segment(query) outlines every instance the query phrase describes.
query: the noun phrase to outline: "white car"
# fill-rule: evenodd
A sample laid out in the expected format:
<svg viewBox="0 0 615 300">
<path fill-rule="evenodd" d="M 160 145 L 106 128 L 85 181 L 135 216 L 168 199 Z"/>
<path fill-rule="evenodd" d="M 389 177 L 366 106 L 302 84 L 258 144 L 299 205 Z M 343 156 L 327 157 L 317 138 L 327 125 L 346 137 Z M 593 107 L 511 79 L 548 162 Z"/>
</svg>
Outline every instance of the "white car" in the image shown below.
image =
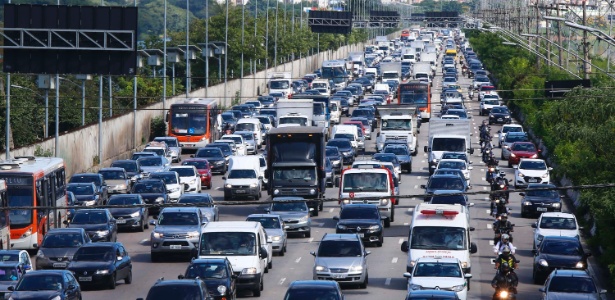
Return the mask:
<svg viewBox="0 0 615 300">
<path fill-rule="evenodd" d="M 445 168 L 446 169 L 454 169 L 461 170 L 468 184 L 470 183 L 470 171 L 474 168 L 464 160 L 462 159 L 441 159 L 438 163 L 436 170 Z"/>
<path fill-rule="evenodd" d="M 481 101 L 480 100 L 479 115 L 481 116 L 488 115 L 493 107 L 502 105 L 502 103 L 500 100 L 499 96 L 495 95 L 485 95 Z"/>
<path fill-rule="evenodd" d="M 199 175 L 198 171 L 195 166 L 191 165 L 184 165 L 180 166 L 174 166 L 168 169 L 171 171 L 177 172 L 179 177 L 180 181 L 184 186 L 185 193 L 200 193 L 202 187 L 201 184 L 200 173 Z M 185 188 L 186 186 L 189 188 Z"/>
<path fill-rule="evenodd" d="M 222 140 L 231 140 L 235 142 L 236 147 L 237 151 L 236 155 L 247 155 L 247 144 L 244 140 L 242 135 L 236 134 L 226 134 L 228 135 L 224 135 L 219 139 Z"/>
<path fill-rule="evenodd" d="M 467 299 L 469 280 L 473 276 L 463 272 L 460 261 L 456 258 L 445 258 L 437 257 L 433 258 L 423 257 L 416 260 L 416 264 L 411 273 L 405 273 L 402 275 L 408 279 L 408 292 L 411 297 L 413 291 L 428 290 L 446 290 L 456 292 L 460 300 Z"/>
<path fill-rule="evenodd" d="M 512 166 L 515 170 L 514 186 L 515 188 L 527 186 L 530 183 L 541 183 L 546 184 L 550 183 L 550 176 L 549 172 L 553 169 L 547 166 L 546 162 L 541 159 L 533 159 L 521 158 L 519 164 L 516 166 Z"/>
<path fill-rule="evenodd" d="M 177 172 L 173 171 L 163 171 L 161 172 L 155 172 L 150 174 L 149 179 L 158 179 L 162 180 L 165 184 L 168 192 L 169 202 L 176 202 L 179 198 L 184 192 L 184 187 L 180 180 Z"/>
<path fill-rule="evenodd" d="M 556 236 L 577 237 L 581 236 L 579 231 L 583 227 L 579 227 L 576 218 L 574 214 L 558 212 L 545 212 L 541 214 L 536 223 L 532 224 L 532 228 L 534 228 L 534 239 L 533 248 L 535 249 L 541 243 L 545 236 Z"/>
<path fill-rule="evenodd" d="M 504 124 L 501 129 L 502 130 L 498 130 L 498 146 L 501 148 L 506 135 L 509 132 L 524 132 L 524 130 L 522 126 L 518 124 Z"/>
</svg>

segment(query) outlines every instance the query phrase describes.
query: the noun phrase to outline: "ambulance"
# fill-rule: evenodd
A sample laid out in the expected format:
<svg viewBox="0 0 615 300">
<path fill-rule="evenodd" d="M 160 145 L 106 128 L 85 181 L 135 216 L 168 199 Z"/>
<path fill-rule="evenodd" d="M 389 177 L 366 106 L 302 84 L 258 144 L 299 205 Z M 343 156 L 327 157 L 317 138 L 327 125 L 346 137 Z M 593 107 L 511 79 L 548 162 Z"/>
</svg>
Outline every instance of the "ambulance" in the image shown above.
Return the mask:
<svg viewBox="0 0 615 300">
<path fill-rule="evenodd" d="M 470 227 L 465 206 L 446 204 L 437 204 L 421 203 L 415 207 L 412 222 L 410 228 L 408 241 L 404 241 L 401 246 L 401 250 L 408 253 L 407 266 L 407 272 L 412 272 L 417 260 L 423 257 L 436 258 L 434 257 L 449 258 L 458 258 L 465 273 L 471 273 L 471 263 L 470 254 L 477 253 L 477 247 L 475 243 L 471 242 L 470 231 L 474 231 L 474 227 Z"/>
</svg>

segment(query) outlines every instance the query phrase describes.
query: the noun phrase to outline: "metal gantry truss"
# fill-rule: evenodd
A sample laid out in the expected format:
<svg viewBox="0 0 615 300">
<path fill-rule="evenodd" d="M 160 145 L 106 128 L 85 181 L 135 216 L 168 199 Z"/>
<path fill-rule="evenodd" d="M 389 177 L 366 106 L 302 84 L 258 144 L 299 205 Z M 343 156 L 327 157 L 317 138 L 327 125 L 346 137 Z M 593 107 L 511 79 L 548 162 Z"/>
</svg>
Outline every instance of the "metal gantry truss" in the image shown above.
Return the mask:
<svg viewBox="0 0 615 300">
<path fill-rule="evenodd" d="M 30 49 L 53 50 L 83 50 L 116 51 L 134 51 L 137 47 L 135 40 L 135 32 L 128 30 L 90 30 L 60 29 L 37 29 L 15 28 L 0 28 L 0 35 L 4 40 L 4 45 L 0 45 L 0 48 L 7 49 Z"/>
<path fill-rule="evenodd" d="M 319 18 L 308 18 L 308 25 L 310 26 L 314 25 L 319 26 L 331 26 L 348 27 L 352 26 L 352 20 L 350 19 L 341 19 Z"/>
<path fill-rule="evenodd" d="M 353 25 L 351 25 L 355 28 L 395 28 L 399 27 L 400 22 L 399 21 L 395 22 L 383 22 L 363 21 L 353 21 Z"/>
</svg>

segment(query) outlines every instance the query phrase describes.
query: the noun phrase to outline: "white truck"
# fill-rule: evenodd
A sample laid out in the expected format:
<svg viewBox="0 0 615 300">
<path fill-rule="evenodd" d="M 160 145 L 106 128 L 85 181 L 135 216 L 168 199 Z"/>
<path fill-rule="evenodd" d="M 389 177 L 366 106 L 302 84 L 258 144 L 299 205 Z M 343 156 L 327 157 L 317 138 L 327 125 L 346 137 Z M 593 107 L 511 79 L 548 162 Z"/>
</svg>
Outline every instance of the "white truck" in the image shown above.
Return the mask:
<svg viewBox="0 0 615 300">
<path fill-rule="evenodd" d="M 278 127 L 297 126 L 312 126 L 313 122 L 313 100 L 305 99 L 295 99 L 293 100 L 279 100 L 276 105 L 277 115 L 277 121 Z"/>
<path fill-rule="evenodd" d="M 435 75 L 437 64 L 437 53 L 433 52 L 428 52 L 430 53 L 423 53 L 421 57 L 421 62 L 429 62 L 431 68 L 432 74 L 433 75 Z"/>
<path fill-rule="evenodd" d="M 364 52 L 350 52 L 347 61 L 347 69 L 353 70 L 353 74 L 355 78 L 359 76 L 360 75 L 362 75 L 365 67 L 365 59 Z"/>
<path fill-rule="evenodd" d="M 428 62 L 421 61 L 416 63 L 413 66 L 412 73 L 412 77 L 416 80 L 428 82 L 431 86 L 432 84 L 432 75 L 431 64 Z"/>
<path fill-rule="evenodd" d="M 424 150 L 428 155 L 429 171 L 431 176 L 434 172 L 443 152 L 466 152 L 473 154 L 474 150 L 471 146 L 471 138 L 472 134 L 471 127 L 471 119 L 431 119 L 430 122 L 428 140 L 428 146 L 424 146 Z"/>
<path fill-rule="evenodd" d="M 269 93 L 280 92 L 284 95 L 285 98 L 289 98 L 292 97 L 293 90 L 292 87 L 292 76 L 291 72 L 278 72 L 270 74 L 269 73 L 267 85 Z"/>
<path fill-rule="evenodd" d="M 382 75 L 382 81 L 385 82 L 389 80 L 393 80 L 397 81 L 398 84 L 401 83 L 402 67 L 401 62 L 390 62 L 388 63 L 382 63 L 380 64 Z"/>
<path fill-rule="evenodd" d="M 410 43 L 410 48 L 414 49 L 416 54 L 419 58 L 421 58 L 424 47 L 425 46 L 423 42 L 419 40 L 417 40 Z"/>
<path fill-rule="evenodd" d="M 413 105 L 391 105 L 387 106 L 380 106 L 378 109 L 381 117 L 380 130 L 377 136 L 376 143 L 377 151 L 382 152 L 384 145 L 387 140 L 401 140 L 406 141 L 409 148 L 413 156 L 416 156 L 418 152 L 418 140 L 417 135 L 419 132 L 416 115 L 417 107 Z"/>
</svg>

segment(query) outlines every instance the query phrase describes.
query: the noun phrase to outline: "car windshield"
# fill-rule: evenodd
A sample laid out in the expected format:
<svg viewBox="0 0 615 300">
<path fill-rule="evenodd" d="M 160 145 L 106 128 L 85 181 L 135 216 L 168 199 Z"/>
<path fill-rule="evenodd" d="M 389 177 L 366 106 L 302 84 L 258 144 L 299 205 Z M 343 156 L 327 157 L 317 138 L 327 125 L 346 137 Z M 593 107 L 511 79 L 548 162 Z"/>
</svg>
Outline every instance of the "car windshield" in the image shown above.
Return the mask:
<svg viewBox="0 0 615 300">
<path fill-rule="evenodd" d="M 546 216 L 541 218 L 540 227 L 542 229 L 546 229 L 569 230 L 576 230 L 576 222 L 574 218 L 560 217 L 546 217 Z"/>
<path fill-rule="evenodd" d="M 416 265 L 413 277 L 455 277 L 460 278 L 462 274 L 461 269 L 459 265 L 454 263 L 425 262 L 420 262 Z"/>
<path fill-rule="evenodd" d="M 228 278 L 229 274 L 228 275 L 227 269 L 224 264 L 212 263 L 194 263 L 189 266 L 184 277 L 190 279 L 194 278 L 211 279 L 221 279 Z"/>
<path fill-rule="evenodd" d="M 203 149 L 199 149 L 195 156 L 196 157 L 203 157 L 220 158 L 223 156 L 221 150 L 217 148 L 201 148 Z"/>
<path fill-rule="evenodd" d="M 16 253 L 4 253 L 0 254 L 0 262 L 18 262 L 19 260 L 19 254 L 15 252 Z"/>
<path fill-rule="evenodd" d="M 177 176 L 176 176 L 173 174 L 159 174 L 153 173 L 149 175 L 151 179 L 158 179 L 162 180 L 165 184 L 176 184 L 178 183 Z"/>
<path fill-rule="evenodd" d="M 386 147 L 383 151 L 383 153 L 392 153 L 396 155 L 408 155 L 407 149 L 403 147 Z"/>
<path fill-rule="evenodd" d="M 596 293 L 596 288 L 594 283 L 592 279 L 588 277 L 568 276 L 555 276 L 551 278 L 548 288 L 548 292 L 561 293 Z"/>
<path fill-rule="evenodd" d="M 527 170 L 547 170 L 547 167 L 544 161 L 521 161 L 518 168 L 520 169 Z"/>
<path fill-rule="evenodd" d="M 375 220 L 379 219 L 378 214 L 377 208 L 375 206 L 373 209 L 357 208 L 353 208 L 349 206 L 341 210 L 340 217 L 340 219 L 368 219 Z"/>
<path fill-rule="evenodd" d="M 47 290 L 56 291 L 61 291 L 63 287 L 63 280 L 62 275 L 48 274 L 37 275 L 24 276 L 15 289 L 17 291 L 49 291 Z"/>
<path fill-rule="evenodd" d="M 442 177 L 432 177 L 427 184 L 427 188 L 434 190 L 464 190 L 464 186 L 463 182 L 460 178 Z"/>
<path fill-rule="evenodd" d="M 111 166 L 114 167 L 118 167 L 123 168 L 128 172 L 138 172 L 137 164 L 133 162 L 113 162 Z"/>
<path fill-rule="evenodd" d="M 19 271 L 16 267 L 12 266 L 2 266 L 4 267 L 0 267 L 0 282 L 5 281 L 3 282 L 10 281 L 16 281 L 21 277 Z"/>
<path fill-rule="evenodd" d="M 464 177 L 464 176 L 461 170 L 455 169 L 437 169 L 436 171 L 435 169 L 434 175 L 452 175 L 459 176 L 460 178 Z"/>
<path fill-rule="evenodd" d="M 198 170 L 202 170 L 207 169 L 209 168 L 208 163 L 205 161 L 183 161 L 182 164 L 183 165 L 195 166 Z"/>
<path fill-rule="evenodd" d="M 104 211 L 92 211 L 82 210 L 76 212 L 71 221 L 71 224 L 102 224 L 108 222 L 107 215 Z"/>
<path fill-rule="evenodd" d="M 532 152 L 536 152 L 536 149 L 534 145 L 529 143 L 514 143 L 512 149 L 514 151 L 519 151 Z"/>
<path fill-rule="evenodd" d="M 319 247 L 317 254 L 318 257 L 359 257 L 363 256 L 361 249 L 361 245 L 359 241 L 348 241 L 342 240 L 338 241 L 330 240 L 325 241 L 321 241 Z"/>
<path fill-rule="evenodd" d="M 457 80 L 453 77 L 445 77 L 444 80 L 444 82 L 450 82 L 455 83 L 456 81 Z"/>
<path fill-rule="evenodd" d="M 158 218 L 158 225 L 186 226 L 190 226 L 199 225 L 199 222 L 197 214 L 193 212 L 163 212 Z"/>
<path fill-rule="evenodd" d="M 101 185 L 101 181 L 99 176 L 97 175 L 95 176 L 73 176 L 70 181 L 70 183 L 88 183 L 92 182 L 93 183 L 97 186 L 99 186 Z"/>
<path fill-rule="evenodd" d="M 411 130 L 412 128 L 412 124 L 410 119 L 388 119 L 382 121 L 381 128 L 383 131 L 390 130 Z"/>
<path fill-rule="evenodd" d="M 254 136 L 253 132 L 240 132 L 242 133 L 234 132 L 242 136 L 244 140 L 252 141 L 254 140 Z"/>
<path fill-rule="evenodd" d="M 220 139 L 231 140 L 233 140 L 234 141 L 236 145 L 242 145 L 243 143 L 243 141 L 241 137 L 239 136 L 224 136 Z"/>
<path fill-rule="evenodd" d="M 535 188 L 529 187 L 526 191 L 526 196 L 532 197 L 553 198 L 559 198 L 559 195 L 557 191 L 553 190 L 536 190 L 539 188 L 544 188 L 553 187 L 551 186 L 539 186 L 537 187 L 533 187 Z"/>
<path fill-rule="evenodd" d="M 516 126 L 504 126 L 502 129 L 502 133 L 513 132 L 523 132 L 523 131 L 522 127 Z"/>
<path fill-rule="evenodd" d="M 80 234 L 74 233 L 57 233 L 55 234 L 48 234 L 45 236 L 41 246 L 44 248 L 70 248 L 81 247 L 83 244 L 83 238 Z"/>
<path fill-rule="evenodd" d="M 547 254 L 568 255 L 580 256 L 582 253 L 579 242 L 578 241 L 560 240 L 555 240 L 545 239 L 541 244 L 541 253 Z"/>
<path fill-rule="evenodd" d="M 433 226 L 416 226 L 412 228 L 411 237 L 411 249 L 432 250 L 466 250 L 466 232 L 464 228 Z"/>
<path fill-rule="evenodd" d="M 500 102 L 496 99 L 485 99 L 484 101 L 483 99 L 483 104 L 486 105 L 498 105 L 499 103 Z"/>
<path fill-rule="evenodd" d="M 457 169 L 462 170 L 466 170 L 466 165 L 464 162 L 456 161 L 441 161 L 438 166 L 438 168 Z"/>
<path fill-rule="evenodd" d="M 196 175 L 195 170 L 192 168 L 173 168 L 169 170 L 178 173 L 179 177 L 192 177 Z"/>
<path fill-rule="evenodd" d="M 185 194 L 185 195 L 180 197 L 178 201 L 178 203 L 194 203 L 199 204 L 199 207 L 212 207 L 213 205 L 211 198 L 207 194 L 193 195 L 189 195 Z"/>
<path fill-rule="evenodd" d="M 397 157 L 394 155 L 386 155 L 386 153 L 382 154 L 377 154 L 373 156 L 374 160 L 376 160 L 384 162 L 390 162 L 395 164 L 398 163 Z"/>
<path fill-rule="evenodd" d="M 327 146 L 325 155 L 328 157 L 333 156 L 339 156 L 339 150 L 336 148 L 330 148 L 328 147 Z"/>
<path fill-rule="evenodd" d="M 256 237 L 254 233 L 246 232 L 229 232 L 226 231 L 222 232 L 208 232 L 202 234 L 200 242 L 200 255 L 218 255 L 222 256 L 233 255 L 244 255 L 248 256 L 256 253 L 255 245 L 256 241 Z"/>
<path fill-rule="evenodd" d="M 153 140 L 159 142 L 163 142 L 169 147 L 178 147 L 178 144 L 176 139 L 172 138 L 156 138 Z"/>
<path fill-rule="evenodd" d="M 256 174 L 255 170 L 231 170 L 227 178 L 230 179 L 243 179 L 250 178 L 252 179 L 257 178 L 257 174 Z"/>
<path fill-rule="evenodd" d="M 527 135 L 521 134 L 508 134 L 506 135 L 506 139 L 505 141 L 509 143 L 520 141 L 527 141 L 528 139 Z"/>
<path fill-rule="evenodd" d="M 98 172 L 101 174 L 105 180 L 124 179 L 126 179 L 126 175 L 125 172 L 119 171 L 109 171 L 103 170 Z"/>
<path fill-rule="evenodd" d="M 142 151 L 145 152 L 150 152 L 154 153 L 159 156 L 163 156 L 165 155 L 165 151 L 164 149 L 156 148 L 146 148 Z"/>
<path fill-rule="evenodd" d="M 281 229 L 281 225 L 279 220 L 278 218 L 270 217 L 248 217 L 246 221 L 260 222 L 264 229 Z"/>
<path fill-rule="evenodd" d="M 341 138 L 350 139 L 348 140 L 354 141 L 355 139 L 355 135 L 352 134 L 338 133 L 336 134 L 335 134 L 334 138 Z"/>
<path fill-rule="evenodd" d="M 388 181 L 387 174 L 379 172 L 375 173 L 363 172 L 356 173 L 348 173 L 343 175 L 343 192 L 383 192 L 387 191 L 387 186 Z"/>
<path fill-rule="evenodd" d="M 292 288 L 288 290 L 284 300 L 341 300 L 336 290 L 332 288 Z"/>
<path fill-rule="evenodd" d="M 160 157 L 143 157 L 138 160 L 142 167 L 143 166 L 161 166 L 163 165 L 162 160 Z"/>
<path fill-rule="evenodd" d="M 467 157 L 465 153 L 443 153 L 441 159 L 458 159 L 467 160 Z"/>
<path fill-rule="evenodd" d="M 162 184 L 163 183 L 157 184 L 152 184 L 136 183 L 134 187 L 134 193 L 162 193 L 164 192 L 164 188 Z"/>
<path fill-rule="evenodd" d="M 67 191 L 73 192 L 74 195 L 92 195 L 95 193 L 94 188 L 92 185 L 68 185 L 67 187 Z"/>
<path fill-rule="evenodd" d="M 73 259 L 75 261 L 103 261 L 107 262 L 114 261 L 116 258 L 114 248 L 110 247 L 82 247 L 74 254 Z"/>
<path fill-rule="evenodd" d="M 303 201 L 294 201 L 290 202 L 274 202 L 272 205 L 271 210 L 272 212 L 277 211 L 286 211 L 303 212 L 307 212 L 307 206 L 305 202 Z"/>
<path fill-rule="evenodd" d="M 495 113 L 505 114 L 509 113 L 508 109 L 503 107 L 494 107 L 493 109 L 492 107 L 492 112 Z"/>
<path fill-rule="evenodd" d="M 198 285 L 193 285 L 180 284 L 176 285 L 169 285 L 153 286 L 148 293 L 146 300 L 166 300 L 170 299 L 187 300 L 198 300 L 203 299 L 201 293 L 200 289 Z"/>
<path fill-rule="evenodd" d="M 298 167 L 290 167 L 286 168 L 276 168 L 273 172 L 273 180 L 303 181 L 310 182 L 316 179 L 316 169 L 313 167 L 304 167 L 306 168 Z"/>
<path fill-rule="evenodd" d="M 141 202 L 138 196 L 130 196 L 118 195 L 114 195 L 113 197 L 112 195 L 108 202 L 108 205 L 126 205 L 141 204 Z"/>
</svg>

